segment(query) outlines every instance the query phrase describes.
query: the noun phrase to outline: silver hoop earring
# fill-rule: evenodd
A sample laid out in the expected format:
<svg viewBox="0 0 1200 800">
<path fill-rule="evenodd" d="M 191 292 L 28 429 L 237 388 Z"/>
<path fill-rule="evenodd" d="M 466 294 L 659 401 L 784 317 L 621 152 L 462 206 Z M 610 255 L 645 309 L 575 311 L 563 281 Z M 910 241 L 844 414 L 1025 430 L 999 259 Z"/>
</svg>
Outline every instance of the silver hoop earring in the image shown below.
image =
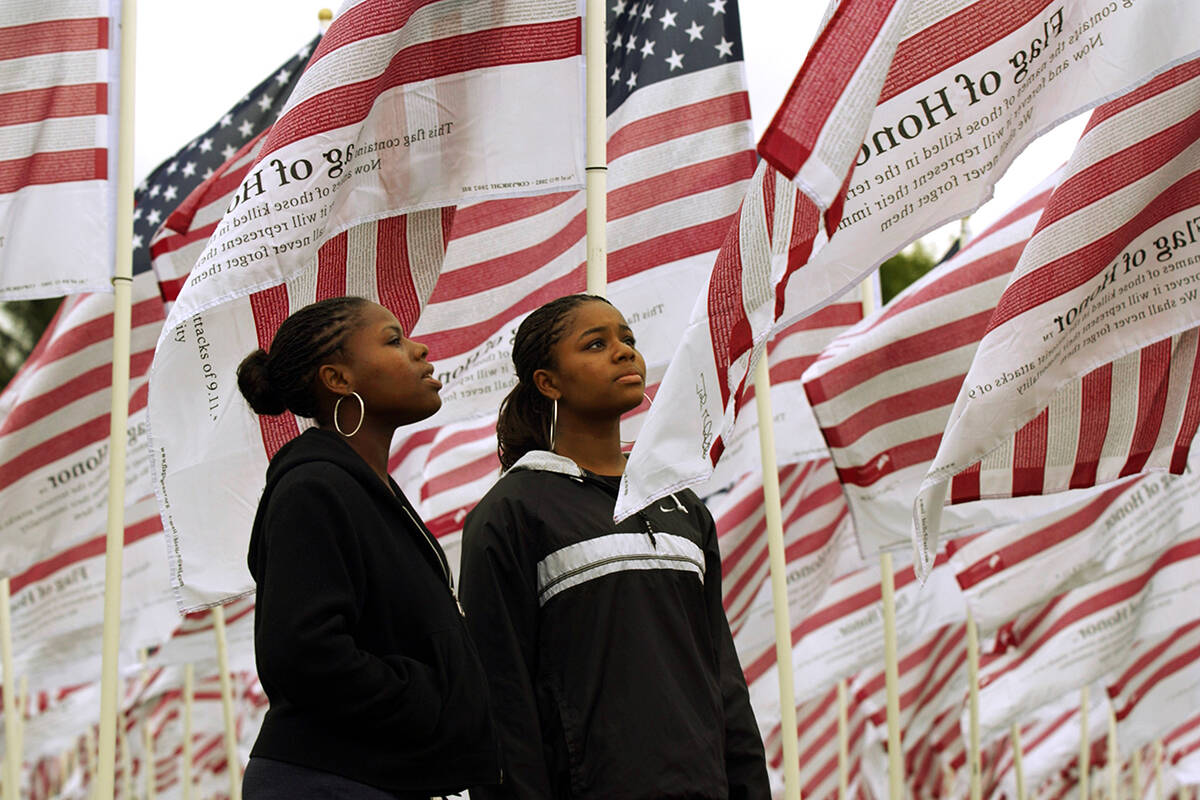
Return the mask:
<svg viewBox="0 0 1200 800">
<path fill-rule="evenodd" d="M 555 447 L 556 432 L 557 412 L 557 400 L 556 398 L 552 400 L 552 413 L 550 427 L 550 448 L 552 452 Z"/>
<path fill-rule="evenodd" d="M 631 445 L 635 444 L 635 440 L 619 440 L 621 445 Z M 652 406 L 652 401 L 649 395 L 645 393 L 643 393 L 644 398 L 647 404 Z"/>
<path fill-rule="evenodd" d="M 354 436 L 360 429 L 365 418 L 365 405 L 360 395 L 353 391 L 349 394 L 357 399 L 360 405 L 360 419 L 354 429 L 348 433 L 341 429 L 338 418 L 341 402 L 349 395 L 344 395 L 339 397 L 335 404 L 333 419 L 335 430 L 340 434 L 347 438 Z"/>
</svg>

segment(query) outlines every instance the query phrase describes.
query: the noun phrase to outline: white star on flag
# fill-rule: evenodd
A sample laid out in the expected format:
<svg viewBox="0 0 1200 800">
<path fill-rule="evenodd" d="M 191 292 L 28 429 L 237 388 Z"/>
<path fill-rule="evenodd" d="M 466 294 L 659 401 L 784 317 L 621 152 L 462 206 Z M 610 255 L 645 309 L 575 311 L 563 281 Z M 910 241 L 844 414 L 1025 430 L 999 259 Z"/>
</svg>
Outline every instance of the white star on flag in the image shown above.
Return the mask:
<svg viewBox="0 0 1200 800">
<path fill-rule="evenodd" d="M 263 95 L 257 102 L 257 103 L 262 110 L 265 111 L 272 105 L 273 99 L 267 95 Z"/>
<path fill-rule="evenodd" d="M 625 11 L 627 6 L 626 0 L 618 0 L 616 4 L 612 8 L 616 16 L 619 16 L 626 12 Z"/>
<path fill-rule="evenodd" d="M 678 53 L 673 49 L 672 50 L 671 55 L 666 58 L 671 70 L 682 69 L 683 55 Z"/>
<path fill-rule="evenodd" d="M 730 57 L 732 54 L 732 50 L 733 44 L 722 37 L 721 42 L 714 46 L 720 54 L 725 57 Z"/>
<path fill-rule="evenodd" d="M 280 70 L 280 72 L 276 74 L 275 79 L 280 85 L 286 84 L 290 80 L 291 76 L 291 72 L 287 70 Z"/>
<path fill-rule="evenodd" d="M 659 20 L 662 25 L 664 30 L 670 27 L 675 27 L 676 25 L 675 19 L 677 12 L 673 12 L 669 11 L 664 11 L 663 17 Z"/>
<path fill-rule="evenodd" d="M 143 241 L 143 237 L 139 234 L 135 234 L 132 238 L 132 245 L 134 249 L 138 249 L 142 247 Z"/>
<path fill-rule="evenodd" d="M 610 81 L 615 85 L 620 79 L 620 71 L 619 67 L 614 69 L 613 73 L 610 77 Z"/>
<path fill-rule="evenodd" d="M 655 42 L 647 39 L 644 44 L 641 50 L 643 57 L 647 57 L 654 54 Z"/>
<path fill-rule="evenodd" d="M 171 162 L 168 166 L 167 170 L 167 174 L 172 174 L 176 171 L 178 166 L 176 162 Z"/>
<path fill-rule="evenodd" d="M 631 35 L 626 43 L 625 48 L 627 52 L 631 52 L 637 49 L 636 40 L 635 36 Z"/>
<path fill-rule="evenodd" d="M 651 3 L 647 3 L 643 8 L 643 10 L 641 14 L 641 18 L 645 20 L 650 20 L 652 17 Z"/>
<path fill-rule="evenodd" d="M 244 121 L 238 128 L 239 133 L 245 138 L 249 138 L 253 131 L 253 125 L 248 121 Z"/>
<path fill-rule="evenodd" d="M 174 200 L 177 195 L 177 188 L 173 185 L 169 185 L 163 194 L 164 200 L 169 201 Z"/>
<path fill-rule="evenodd" d="M 689 35 L 689 41 L 694 41 L 703 37 L 702 36 L 703 26 L 698 25 L 694 20 L 692 24 L 685 32 Z"/>
<path fill-rule="evenodd" d="M 153 198 L 157 197 L 161 190 L 159 185 L 155 184 L 157 185 L 152 186 L 148 193 L 149 197 Z"/>
<path fill-rule="evenodd" d="M 225 160 L 227 160 L 233 156 L 236 150 L 232 145 L 226 145 L 222 150 L 222 155 Z"/>
<path fill-rule="evenodd" d="M 209 137 L 202 140 L 199 145 L 199 150 L 204 153 L 208 152 L 212 149 L 213 143 L 213 139 Z"/>
<path fill-rule="evenodd" d="M 232 114 L 227 113 L 222 116 L 219 123 L 221 127 L 226 127 L 232 123 Z"/>
<path fill-rule="evenodd" d="M 613 40 L 613 50 L 619 50 L 623 47 L 624 43 L 623 37 L 618 33 Z"/>
<path fill-rule="evenodd" d="M 153 209 L 150 213 L 147 218 L 148 222 L 152 225 L 156 225 L 160 222 L 162 217 L 161 212 L 157 209 Z"/>
<path fill-rule="evenodd" d="M 181 174 L 186 177 L 190 177 L 194 175 L 196 170 L 197 166 L 195 162 L 188 162 L 184 167 Z"/>
<path fill-rule="evenodd" d="M 626 82 L 627 86 L 631 89 L 636 85 L 637 77 L 637 72 L 632 72 L 629 78 Z"/>
<path fill-rule="evenodd" d="M 725 10 L 726 0 L 714 0 L 706 5 L 712 8 L 714 16 L 718 14 L 724 14 Z"/>
</svg>

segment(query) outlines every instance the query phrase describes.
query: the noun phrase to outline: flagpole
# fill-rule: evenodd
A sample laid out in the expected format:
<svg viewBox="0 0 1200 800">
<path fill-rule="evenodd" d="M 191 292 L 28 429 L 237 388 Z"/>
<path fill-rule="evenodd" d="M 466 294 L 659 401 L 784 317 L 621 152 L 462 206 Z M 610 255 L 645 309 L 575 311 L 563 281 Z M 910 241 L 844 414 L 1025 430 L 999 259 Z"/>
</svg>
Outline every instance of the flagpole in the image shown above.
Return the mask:
<svg viewBox="0 0 1200 800">
<path fill-rule="evenodd" d="M 218 668 L 220 681 L 225 732 L 224 735 L 228 770 L 230 778 L 230 800 L 241 800 L 241 772 L 240 763 L 237 753 L 237 742 L 236 723 L 234 717 L 231 678 L 229 668 L 225 613 L 223 605 L 213 606 L 212 613 L 217 644 Z"/>
<path fill-rule="evenodd" d="M 881 601 L 883 613 L 886 690 L 889 792 L 890 800 L 903 800 L 902 747 L 899 722 L 898 661 L 895 610 L 893 561 L 891 552 L 884 552 L 880 554 L 881 590 Z"/>
<path fill-rule="evenodd" d="M 1141 746 L 1134 749 L 1131 759 L 1131 766 L 1132 778 L 1134 789 L 1134 796 L 1135 800 L 1142 800 L 1143 796 L 1142 773 Z"/>
<path fill-rule="evenodd" d="M 605 43 L 606 5 L 602 0 L 587 0 L 585 53 L 586 65 L 586 209 L 587 293 L 605 297 L 607 290 L 606 200 L 607 182 L 607 90 L 605 78 L 607 60 Z"/>
<path fill-rule="evenodd" d="M 978 631 L 972 612 L 968 609 L 966 626 L 968 659 L 967 664 L 969 691 L 969 747 L 970 800 L 982 800 L 979 712 L 979 652 Z"/>
<path fill-rule="evenodd" d="M 880 581 L 884 639 L 888 750 L 889 800 L 903 800 L 903 762 L 901 750 L 902 745 L 899 724 L 898 662 L 895 611 L 893 559 L 890 552 L 881 552 L 880 557 Z M 860 284 L 860 296 L 864 319 L 875 311 L 880 298 L 878 270 Z"/>
<path fill-rule="evenodd" d="M 768 355 L 765 348 L 755 368 L 754 383 L 762 468 L 764 503 L 775 628 L 777 671 L 780 694 L 780 719 L 784 776 L 785 800 L 800 800 L 798 737 L 795 702 L 791 631 L 786 578 L 786 557 L 783 536 L 780 489 L 779 485 L 769 377 Z"/>
<path fill-rule="evenodd" d="M 1023 755 L 1020 734 L 1020 730 L 1018 725 L 1015 721 L 1011 726 L 1010 733 L 1011 742 L 1013 753 L 1013 764 L 1016 786 L 1016 800 L 1026 800 L 1026 793 L 1023 768 Z"/>
<path fill-rule="evenodd" d="M 192 800 L 192 772 L 193 764 L 192 741 L 192 715 L 194 695 L 194 665 L 189 661 L 185 666 L 184 671 L 183 704 L 183 724 L 182 769 L 183 785 L 182 796 L 183 800 Z"/>
<path fill-rule="evenodd" d="M 16 715 L 16 683 L 14 679 L 13 646 L 11 611 L 10 579 L 5 577 L 0 580 L 0 667 L 3 671 L 3 707 L 5 740 L 4 775 L 2 792 L 3 800 L 16 800 L 19 796 L 16 790 L 20 765 L 18 761 L 17 747 L 19 736 Z"/>
<path fill-rule="evenodd" d="M 837 684 L 838 714 L 838 796 L 839 800 L 848 800 L 848 708 L 847 685 L 846 679 L 842 677 Z"/>
<path fill-rule="evenodd" d="M 1109 794 L 1110 800 L 1119 800 L 1119 751 L 1117 737 L 1117 728 L 1115 710 L 1110 700 L 1108 707 L 1108 764 Z"/>
<path fill-rule="evenodd" d="M 116 187 L 116 201 L 112 383 L 112 407 L 110 417 L 108 517 L 107 521 L 100 713 L 96 789 L 98 798 L 112 797 L 114 788 L 114 741 L 117 721 L 119 644 L 124 535 L 126 438 L 129 392 L 134 179 L 133 174 L 134 101 L 136 50 L 136 0 L 122 0 L 121 17 L 120 101 Z"/>
<path fill-rule="evenodd" d="M 1088 797 L 1090 762 L 1090 740 L 1088 732 L 1088 717 L 1089 687 L 1085 685 L 1080 691 L 1080 727 L 1079 764 L 1079 776 L 1080 798 Z"/>
</svg>

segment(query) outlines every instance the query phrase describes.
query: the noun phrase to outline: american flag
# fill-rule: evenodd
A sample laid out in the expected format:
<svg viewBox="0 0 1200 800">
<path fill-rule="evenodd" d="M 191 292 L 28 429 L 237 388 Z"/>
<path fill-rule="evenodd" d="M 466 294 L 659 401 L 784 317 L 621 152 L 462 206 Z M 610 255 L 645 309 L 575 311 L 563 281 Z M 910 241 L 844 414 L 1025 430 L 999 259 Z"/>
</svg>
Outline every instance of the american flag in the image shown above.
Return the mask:
<svg viewBox="0 0 1200 800">
<path fill-rule="evenodd" d="M 1199 306 L 1189 301 L 1200 258 L 1200 237 L 1189 237 L 1187 226 L 1200 207 L 1200 62 L 1192 59 L 1095 111 L 989 320 L 913 509 L 914 544 L 923 555 L 936 545 L 942 502 L 1035 495 L 1091 486 L 1152 469 L 1181 471 L 1200 421 Z M 1154 259 L 1146 270 L 1137 270 L 1147 257 Z"/>
<path fill-rule="evenodd" d="M 0 573 L 15 574 L 102 531 L 106 515 L 107 441 L 109 434 L 113 295 L 108 291 L 68 296 L 17 375 L 0 394 L 0 507 L 0 532 L 6 544 L 0 557 Z M 158 277 L 149 267 L 149 238 L 165 217 L 169 216 L 210 169 L 220 170 L 224 155 L 247 132 L 252 139 L 272 123 L 288 92 L 313 43 L 309 43 L 233 107 L 212 127 L 154 170 L 135 194 L 135 234 L 128 438 L 127 496 L 132 502 L 153 492 L 146 448 L 147 371 L 167 313 L 164 301 L 175 297 L 178 273 Z M 168 243 L 162 262 L 169 263 L 172 249 Z"/>
<path fill-rule="evenodd" d="M 10 3 L 0 10 L 0 63 L 4 64 L 0 87 L 0 127 L 5 145 L 0 160 L 0 299 L 22 299 L 91 291 L 111 291 L 115 202 L 117 77 L 114 65 L 119 63 L 119 4 L 101 0 L 48 0 L 36 3 Z"/>
<path fill-rule="evenodd" d="M 889 304 L 836 338 L 803 375 L 805 389 L 846 493 L 864 551 L 873 552 L 908 541 L 911 524 L 911 502 L 933 458 L 961 386 L 991 314 L 1058 180 L 1054 176 L 1043 182 L 950 260 L 936 267 L 896 296 Z"/>
<path fill-rule="evenodd" d="M 181 242 L 155 237 L 158 230 L 202 182 L 206 181 L 247 144 L 267 130 L 276 119 L 296 85 L 307 61 L 319 42 L 319 36 L 301 48 L 220 117 L 217 122 L 156 168 L 138 184 L 135 197 L 133 252 L 135 274 L 147 270 L 166 253 L 181 246 Z M 159 275 L 163 298 L 169 303 L 176 298 L 187 270 L 176 271 Z M 206 238 L 216 226 L 215 220 L 211 226 L 194 230 L 194 235 Z"/>
</svg>

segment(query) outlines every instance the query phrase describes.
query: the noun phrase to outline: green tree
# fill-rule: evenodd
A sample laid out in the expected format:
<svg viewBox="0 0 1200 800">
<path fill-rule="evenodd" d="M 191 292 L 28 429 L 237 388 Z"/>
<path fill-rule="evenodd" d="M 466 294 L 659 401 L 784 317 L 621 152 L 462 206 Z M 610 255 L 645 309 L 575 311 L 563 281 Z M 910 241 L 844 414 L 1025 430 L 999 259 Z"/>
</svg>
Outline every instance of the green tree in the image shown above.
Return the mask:
<svg viewBox="0 0 1200 800">
<path fill-rule="evenodd" d="M 61 304 L 62 297 L 47 298 L 0 303 L 0 389 L 7 385 L 33 349 Z"/>
<path fill-rule="evenodd" d="M 922 240 L 918 240 L 907 248 L 888 259 L 880 266 L 880 276 L 882 301 L 885 305 L 902 290 L 926 273 L 936 265 L 937 258 Z"/>
</svg>

